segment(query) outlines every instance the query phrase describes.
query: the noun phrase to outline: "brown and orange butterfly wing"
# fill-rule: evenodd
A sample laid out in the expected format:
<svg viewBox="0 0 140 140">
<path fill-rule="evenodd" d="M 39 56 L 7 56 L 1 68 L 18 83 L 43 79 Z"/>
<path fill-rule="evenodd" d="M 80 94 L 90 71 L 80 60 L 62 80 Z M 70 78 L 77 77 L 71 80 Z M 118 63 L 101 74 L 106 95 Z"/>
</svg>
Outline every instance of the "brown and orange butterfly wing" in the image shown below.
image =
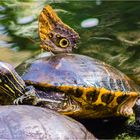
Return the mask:
<svg viewBox="0 0 140 140">
<path fill-rule="evenodd" d="M 71 52 L 73 47 L 76 47 L 76 43 L 79 37 L 78 33 L 77 33 L 71 28 L 67 25 L 62 22 L 61 20 L 53 10 L 51 7 L 52 6 L 47 5 L 42 11 L 39 17 L 39 34 L 41 41 L 41 45 L 39 46 L 45 50 L 50 51 L 51 51 L 55 53 L 64 52 Z"/>
</svg>

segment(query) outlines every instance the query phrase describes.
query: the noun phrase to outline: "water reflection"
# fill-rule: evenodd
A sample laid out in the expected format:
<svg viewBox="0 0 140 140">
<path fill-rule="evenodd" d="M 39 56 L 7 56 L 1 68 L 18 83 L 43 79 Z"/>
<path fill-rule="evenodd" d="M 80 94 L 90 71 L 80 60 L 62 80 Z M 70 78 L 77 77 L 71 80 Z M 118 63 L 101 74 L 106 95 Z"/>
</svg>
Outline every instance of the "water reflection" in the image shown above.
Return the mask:
<svg viewBox="0 0 140 140">
<path fill-rule="evenodd" d="M 81 22 L 81 27 L 86 28 L 97 26 L 99 24 L 99 20 L 96 18 L 90 18 L 88 19 L 87 19 Z"/>
<path fill-rule="evenodd" d="M 31 22 L 32 20 L 33 22 L 34 17 L 32 16 L 28 16 L 26 17 L 22 17 L 17 20 L 17 23 L 20 24 L 26 24 Z"/>
<path fill-rule="evenodd" d="M 96 5 L 101 5 L 102 1 L 100 0 L 96 0 Z"/>
</svg>

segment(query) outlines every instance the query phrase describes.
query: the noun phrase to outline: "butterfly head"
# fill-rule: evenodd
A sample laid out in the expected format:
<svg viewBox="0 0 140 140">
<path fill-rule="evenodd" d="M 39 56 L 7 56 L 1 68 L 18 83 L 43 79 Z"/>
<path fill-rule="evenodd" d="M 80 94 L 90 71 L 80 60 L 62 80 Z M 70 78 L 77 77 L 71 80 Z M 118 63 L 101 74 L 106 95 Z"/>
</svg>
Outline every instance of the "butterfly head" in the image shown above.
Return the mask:
<svg viewBox="0 0 140 140">
<path fill-rule="evenodd" d="M 76 46 L 77 40 L 79 39 L 79 35 L 71 28 L 67 25 L 62 22 L 61 20 L 52 9 L 49 5 L 45 7 L 41 13 L 39 19 L 39 33 L 41 41 L 41 43 L 40 47 L 44 49 L 45 50 L 50 51 L 55 53 L 72 52 L 72 49 L 77 47 Z"/>
</svg>

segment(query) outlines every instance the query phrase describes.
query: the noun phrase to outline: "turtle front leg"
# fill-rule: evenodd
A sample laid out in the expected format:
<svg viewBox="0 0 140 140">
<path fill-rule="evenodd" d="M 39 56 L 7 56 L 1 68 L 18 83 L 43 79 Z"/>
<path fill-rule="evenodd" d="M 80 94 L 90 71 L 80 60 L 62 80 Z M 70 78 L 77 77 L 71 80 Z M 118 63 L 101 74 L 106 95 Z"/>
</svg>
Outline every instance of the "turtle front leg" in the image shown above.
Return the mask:
<svg viewBox="0 0 140 140">
<path fill-rule="evenodd" d="M 125 117 L 131 117 L 129 116 L 133 115 L 133 109 L 132 109 L 137 99 L 137 97 L 129 97 L 126 101 L 119 105 L 121 106 L 118 107 L 117 114 Z"/>
<path fill-rule="evenodd" d="M 37 97 L 38 99 L 35 88 L 32 86 L 27 86 L 25 89 L 25 93 L 16 99 L 15 99 L 13 103 L 16 104 L 23 103 L 23 101 L 28 100 L 36 100 Z"/>
<path fill-rule="evenodd" d="M 140 134 L 140 100 L 139 98 L 136 102 L 136 103 L 133 109 L 134 109 L 135 118 L 135 122 L 130 124 L 129 123 L 129 127 L 133 132 L 138 133 Z"/>
<path fill-rule="evenodd" d="M 139 136 L 140 132 L 140 100 L 139 98 L 136 102 L 134 108 L 133 106 L 133 110 L 135 115 L 135 121 L 131 121 L 131 122 L 127 124 L 128 131 L 132 133 L 133 134 L 138 134 Z"/>
<path fill-rule="evenodd" d="M 138 124 L 140 128 L 140 99 L 138 99 L 134 107 L 135 119 L 136 124 Z"/>
</svg>

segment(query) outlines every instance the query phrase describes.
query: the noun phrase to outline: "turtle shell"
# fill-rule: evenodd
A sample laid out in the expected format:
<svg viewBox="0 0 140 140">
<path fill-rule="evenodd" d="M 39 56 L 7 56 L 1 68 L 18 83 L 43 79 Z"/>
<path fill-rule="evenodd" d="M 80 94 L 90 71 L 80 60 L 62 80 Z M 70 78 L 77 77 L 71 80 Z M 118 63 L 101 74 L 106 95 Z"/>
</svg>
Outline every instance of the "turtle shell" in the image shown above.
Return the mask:
<svg viewBox="0 0 140 140">
<path fill-rule="evenodd" d="M 124 74 L 118 70 L 111 66 L 103 62 L 96 59 L 91 58 L 87 56 L 75 54 L 59 54 L 52 56 L 42 57 L 25 62 L 18 66 L 16 70 L 22 77 L 24 81 L 28 84 L 32 84 L 37 87 L 42 87 L 50 89 L 67 93 L 70 93 L 75 96 L 77 101 L 84 106 L 85 104 L 86 111 L 89 106 L 95 107 L 93 108 L 100 111 L 94 116 L 106 116 L 106 114 L 109 114 L 108 111 L 102 114 L 100 110 L 106 110 L 106 106 L 111 110 L 116 109 L 121 104 L 129 98 L 134 97 L 134 99 L 128 102 L 133 103 L 127 108 L 132 108 L 136 99 L 139 95 L 140 90 L 138 86 Z"/>
<path fill-rule="evenodd" d="M 73 119 L 63 115 L 58 114 L 58 113 L 48 109 L 44 109 L 39 107 L 18 105 L 20 106 L 8 105 L 10 106 L 0 106 L 0 139 L 3 140 L 50 140 L 59 139 L 63 140 L 68 139 L 68 140 L 75 139 L 96 139 L 83 125 Z"/>
<path fill-rule="evenodd" d="M 96 59 L 91 58 L 87 56 L 74 54 L 58 54 L 58 55 L 36 59 L 32 61 L 27 60 L 29 61 L 23 63 L 15 69 L 22 77 L 26 83 L 39 84 L 46 86 L 48 85 L 55 86 L 60 86 L 65 85 L 75 87 L 94 87 L 99 88 L 103 87 L 109 90 L 117 91 L 117 90 L 125 92 L 135 91 L 139 91 L 139 89 L 137 85 L 124 74 L 118 70 L 111 66 L 103 62 Z"/>
</svg>

